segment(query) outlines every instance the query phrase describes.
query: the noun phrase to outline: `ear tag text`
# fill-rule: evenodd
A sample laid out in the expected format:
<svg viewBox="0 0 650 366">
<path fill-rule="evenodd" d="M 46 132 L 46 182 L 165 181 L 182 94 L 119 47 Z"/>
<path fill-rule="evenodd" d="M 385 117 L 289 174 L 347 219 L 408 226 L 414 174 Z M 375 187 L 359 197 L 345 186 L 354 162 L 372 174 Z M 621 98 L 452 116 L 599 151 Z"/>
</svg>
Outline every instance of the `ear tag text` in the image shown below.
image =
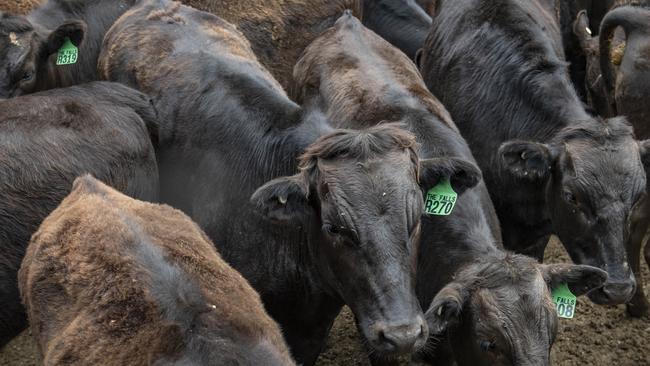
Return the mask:
<svg viewBox="0 0 650 366">
<path fill-rule="evenodd" d="M 425 213 L 438 216 L 446 216 L 451 214 L 455 205 L 457 198 L 457 194 L 451 186 L 449 179 L 445 179 L 440 181 L 438 185 L 430 189 L 427 193 L 425 201 Z"/>
<path fill-rule="evenodd" d="M 552 290 L 552 294 L 553 302 L 555 305 L 558 317 L 563 318 L 571 319 L 574 317 L 576 304 L 577 304 L 576 296 L 572 294 L 568 287 L 566 283 L 564 283 Z"/>
<path fill-rule="evenodd" d="M 75 64 L 78 59 L 78 48 L 72 43 L 70 39 L 66 37 L 65 42 L 58 51 L 56 62 L 56 65 L 64 65 Z"/>
</svg>

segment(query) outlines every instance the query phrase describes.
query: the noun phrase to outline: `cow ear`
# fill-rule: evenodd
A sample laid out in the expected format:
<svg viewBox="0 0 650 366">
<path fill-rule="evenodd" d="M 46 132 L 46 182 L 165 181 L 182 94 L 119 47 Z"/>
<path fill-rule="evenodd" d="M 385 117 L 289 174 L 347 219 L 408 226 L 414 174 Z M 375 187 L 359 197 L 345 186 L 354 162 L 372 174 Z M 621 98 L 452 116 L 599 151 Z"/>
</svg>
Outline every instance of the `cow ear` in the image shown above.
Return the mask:
<svg viewBox="0 0 650 366">
<path fill-rule="evenodd" d="M 458 324 L 463 307 L 469 295 L 464 286 L 459 283 L 453 282 L 444 287 L 434 298 L 429 308 L 425 314 L 429 329 L 430 334 L 435 337 L 444 335 L 448 329 Z"/>
<path fill-rule="evenodd" d="M 541 271 L 549 289 L 553 289 L 564 283 L 566 283 L 573 294 L 578 297 L 603 286 L 608 277 L 607 272 L 595 267 L 584 265 L 565 264 L 561 264 L 541 265 Z"/>
<path fill-rule="evenodd" d="M 481 170 L 473 163 L 466 160 L 457 158 L 446 157 L 444 158 L 437 158 L 425 159 L 420 161 L 420 171 L 419 175 L 420 185 L 425 192 L 437 185 L 442 179 L 449 179 L 453 189 L 457 194 L 461 194 L 466 190 L 472 188 L 478 184 L 482 178 Z"/>
<path fill-rule="evenodd" d="M 273 221 L 281 223 L 291 222 L 302 219 L 308 215 L 310 209 L 308 199 L 308 187 L 302 175 L 298 174 L 290 177 L 283 177 L 272 180 L 256 190 L 252 196 L 250 201 L 254 205 L 256 210 L 264 216 Z"/>
<path fill-rule="evenodd" d="M 69 20 L 60 25 L 60 26 L 49 34 L 46 45 L 48 55 L 55 53 L 62 47 L 68 37 L 76 47 L 80 47 L 85 35 L 87 26 L 85 22 L 78 20 Z"/>
<path fill-rule="evenodd" d="M 593 38 L 591 29 L 589 27 L 589 19 L 587 15 L 586 10 L 581 10 L 578 14 L 573 24 L 573 33 L 578 39 L 583 51 L 587 49 L 588 43 Z"/>
<path fill-rule="evenodd" d="M 501 145 L 499 149 L 499 155 L 501 159 L 502 166 L 515 177 L 522 179 L 535 180 L 546 179 L 550 177 L 550 172 L 557 155 L 554 149 L 544 144 L 534 142 L 522 141 L 508 141 Z"/>
</svg>

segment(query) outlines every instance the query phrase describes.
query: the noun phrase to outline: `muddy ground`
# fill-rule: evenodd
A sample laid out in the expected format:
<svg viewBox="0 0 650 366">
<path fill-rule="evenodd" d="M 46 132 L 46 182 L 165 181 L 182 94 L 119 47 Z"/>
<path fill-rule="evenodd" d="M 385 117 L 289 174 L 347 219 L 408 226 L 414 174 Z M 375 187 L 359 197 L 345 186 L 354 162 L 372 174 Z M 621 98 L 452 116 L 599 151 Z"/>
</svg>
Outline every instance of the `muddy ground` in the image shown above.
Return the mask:
<svg viewBox="0 0 650 366">
<path fill-rule="evenodd" d="M 571 320 L 561 320 L 560 332 L 552 353 L 553 364 L 561 366 L 585 366 L 589 365 L 604 366 L 635 366 L 650 365 L 650 318 L 633 319 L 626 316 L 624 306 L 610 307 L 597 306 L 581 298 L 578 303 L 576 317 Z M 317 366 L 344 366 L 369 365 L 358 341 L 358 337 L 351 314 L 347 309 L 339 317 L 333 329 L 325 352 L 320 356 Z M 38 365 L 35 347 L 27 332 L 7 346 L 0 354 L 0 366 L 27 366 Z M 557 242 L 553 242 L 547 251 L 547 262 L 567 260 L 566 254 Z M 650 283 L 650 276 L 646 266 L 644 266 L 644 276 L 646 283 Z M 650 291 L 650 286 L 646 286 L 646 292 Z"/>
</svg>

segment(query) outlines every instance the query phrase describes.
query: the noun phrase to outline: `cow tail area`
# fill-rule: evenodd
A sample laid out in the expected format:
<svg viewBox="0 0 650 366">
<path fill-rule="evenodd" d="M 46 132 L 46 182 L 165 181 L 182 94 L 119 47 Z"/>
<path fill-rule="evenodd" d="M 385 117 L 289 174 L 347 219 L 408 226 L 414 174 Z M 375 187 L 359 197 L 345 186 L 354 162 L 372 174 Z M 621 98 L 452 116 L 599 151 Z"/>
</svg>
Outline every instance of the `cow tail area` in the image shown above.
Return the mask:
<svg viewBox="0 0 650 366">
<path fill-rule="evenodd" d="M 600 58 L 600 63 L 603 80 L 608 93 L 613 92 L 614 82 L 614 77 L 611 67 L 610 52 L 610 40 L 615 29 L 620 26 L 624 29 L 627 38 L 636 30 L 647 29 L 650 25 L 650 10 L 646 8 L 637 6 L 623 6 L 610 11 L 605 17 L 602 22 L 599 34 Z"/>
</svg>

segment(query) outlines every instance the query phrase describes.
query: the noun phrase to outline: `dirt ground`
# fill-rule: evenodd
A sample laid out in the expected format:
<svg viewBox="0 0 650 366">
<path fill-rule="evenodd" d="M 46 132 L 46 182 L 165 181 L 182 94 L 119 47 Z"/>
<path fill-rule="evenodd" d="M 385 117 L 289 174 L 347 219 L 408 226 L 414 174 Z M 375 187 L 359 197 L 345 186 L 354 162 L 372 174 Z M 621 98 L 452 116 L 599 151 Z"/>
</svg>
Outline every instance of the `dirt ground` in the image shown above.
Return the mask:
<svg viewBox="0 0 650 366">
<path fill-rule="evenodd" d="M 552 353 L 553 364 L 559 366 L 585 366 L 590 365 L 601 366 L 650 366 L 650 318 L 633 319 L 626 316 L 624 306 L 610 307 L 595 306 L 584 298 L 579 298 L 576 316 L 570 320 L 562 319 L 560 331 Z M 339 317 L 333 329 L 325 351 L 320 357 L 317 366 L 364 366 L 369 365 L 359 342 L 351 313 L 346 309 Z M 0 352 L 0 366 L 34 366 L 39 364 L 35 346 L 26 331 Z M 557 242 L 553 241 L 547 251 L 547 262 L 567 261 L 566 253 Z M 644 276 L 646 283 L 650 283 L 650 275 L 644 265 Z M 646 292 L 650 291 L 650 286 L 646 286 Z"/>
</svg>

